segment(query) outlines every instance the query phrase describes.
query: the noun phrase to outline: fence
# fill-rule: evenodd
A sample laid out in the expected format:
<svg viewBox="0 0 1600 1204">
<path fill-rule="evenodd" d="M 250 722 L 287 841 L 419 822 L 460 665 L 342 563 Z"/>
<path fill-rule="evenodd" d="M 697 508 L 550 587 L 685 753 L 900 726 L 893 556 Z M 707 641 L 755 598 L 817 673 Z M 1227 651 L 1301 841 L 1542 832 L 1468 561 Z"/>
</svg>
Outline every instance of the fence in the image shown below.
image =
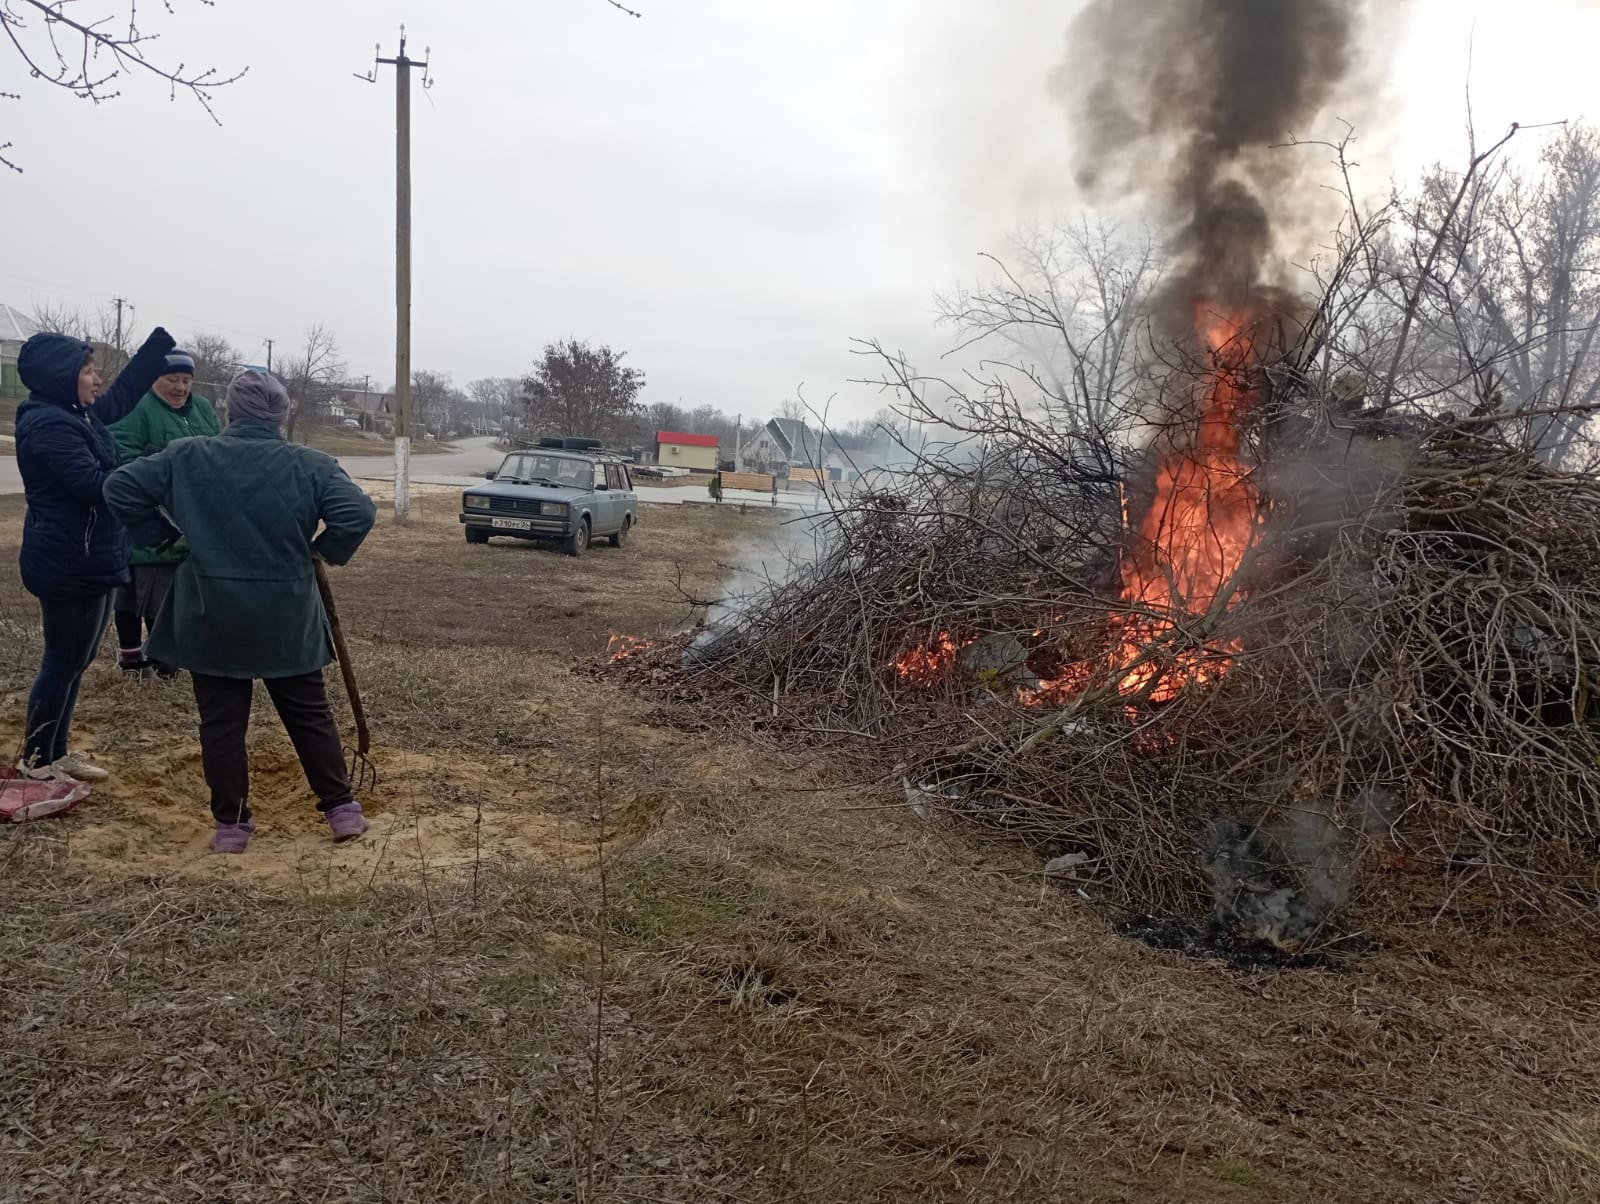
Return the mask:
<svg viewBox="0 0 1600 1204">
<path fill-rule="evenodd" d="M 724 471 L 719 474 L 722 488 L 768 493 L 774 491 L 774 478 L 769 474 L 732 472 Z"/>
</svg>

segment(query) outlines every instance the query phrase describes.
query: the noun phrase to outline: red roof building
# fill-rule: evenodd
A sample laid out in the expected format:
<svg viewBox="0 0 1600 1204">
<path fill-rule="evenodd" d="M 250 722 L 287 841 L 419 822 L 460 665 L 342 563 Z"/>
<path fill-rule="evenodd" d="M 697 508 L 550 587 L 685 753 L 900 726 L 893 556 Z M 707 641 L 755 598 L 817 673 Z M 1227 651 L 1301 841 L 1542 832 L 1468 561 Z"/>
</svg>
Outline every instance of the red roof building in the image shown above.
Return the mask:
<svg viewBox="0 0 1600 1204">
<path fill-rule="evenodd" d="M 684 468 L 692 470 L 711 472 L 716 471 L 719 441 L 715 435 L 660 431 L 656 435 L 656 453 L 657 463 L 663 466 Z"/>
<path fill-rule="evenodd" d="M 656 440 L 658 444 L 675 444 L 685 446 L 708 448 L 716 448 L 719 444 L 718 436 L 661 431 L 656 433 Z"/>
</svg>

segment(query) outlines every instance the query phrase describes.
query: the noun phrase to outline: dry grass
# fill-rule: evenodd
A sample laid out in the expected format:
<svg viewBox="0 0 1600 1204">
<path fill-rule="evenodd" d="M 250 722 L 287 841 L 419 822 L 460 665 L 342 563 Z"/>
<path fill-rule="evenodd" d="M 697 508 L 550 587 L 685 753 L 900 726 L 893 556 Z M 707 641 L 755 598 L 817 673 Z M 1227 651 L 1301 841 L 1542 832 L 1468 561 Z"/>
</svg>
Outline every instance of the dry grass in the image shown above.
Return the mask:
<svg viewBox="0 0 1600 1204">
<path fill-rule="evenodd" d="M 1471 941 L 1419 914 L 1341 972 L 1243 976 L 1115 938 L 1096 904 L 1042 884 L 1033 860 L 919 823 L 903 805 L 807 754 L 708 733 L 693 714 L 568 669 L 616 629 L 647 633 L 682 617 L 673 581 L 709 582 L 742 530 L 734 512 L 651 508 L 634 547 L 573 561 L 529 547 L 466 548 L 449 505 L 430 500 L 404 537 L 387 527 L 335 584 L 347 606 L 388 772 L 365 862 L 321 842 L 287 753 L 266 723 L 257 735 L 262 852 L 221 867 L 201 852 L 204 812 L 192 766 L 192 706 L 181 687 L 138 690 L 97 675 L 86 690 L 83 724 L 119 780 L 72 818 L 0 831 L 9 922 L 0 936 L 0 1199 L 162 1201 L 436 1200 L 931 1201 L 1579 1201 L 1600 1198 L 1599 973 L 1584 940 L 1558 930 Z M 12 741 L 35 640 L 31 608 L 6 566 L 0 586 L 0 729 Z M 0 499 L 0 560 L 13 565 L 19 507 Z M 432 823 L 462 839 L 427 839 Z"/>
</svg>

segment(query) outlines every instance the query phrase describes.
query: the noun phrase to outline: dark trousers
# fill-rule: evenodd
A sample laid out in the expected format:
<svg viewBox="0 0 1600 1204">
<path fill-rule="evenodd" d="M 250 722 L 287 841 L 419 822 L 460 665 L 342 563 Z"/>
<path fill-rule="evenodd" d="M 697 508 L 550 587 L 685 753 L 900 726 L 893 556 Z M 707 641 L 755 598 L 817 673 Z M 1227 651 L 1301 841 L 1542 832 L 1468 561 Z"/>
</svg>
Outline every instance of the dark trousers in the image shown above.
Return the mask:
<svg viewBox="0 0 1600 1204">
<path fill-rule="evenodd" d="M 253 681 L 191 673 L 199 716 L 203 771 L 210 791 L 212 815 L 220 823 L 245 823 L 251 818 L 248 804 L 249 778 L 246 738 L 251 710 Z M 318 810 L 323 811 L 354 801 L 341 743 L 332 713 L 321 671 L 302 675 L 264 680 L 264 684 L 295 749 L 311 789 L 318 798 Z"/>
<path fill-rule="evenodd" d="M 144 622 L 136 609 L 119 609 L 115 611 L 115 623 L 120 653 L 127 654 L 141 649 L 144 641 Z"/>
<path fill-rule="evenodd" d="M 42 663 L 27 700 L 23 762 L 38 766 L 47 765 L 66 755 L 71 723 L 83 674 L 93 662 L 110 616 L 113 595 L 109 592 L 86 599 L 40 600 L 44 640 Z"/>
<path fill-rule="evenodd" d="M 146 631 L 152 631 L 158 616 L 172 590 L 177 565 L 131 565 L 131 583 L 116 590 L 114 618 L 120 651 L 124 662 L 132 662 L 135 653 L 141 656 Z"/>
</svg>

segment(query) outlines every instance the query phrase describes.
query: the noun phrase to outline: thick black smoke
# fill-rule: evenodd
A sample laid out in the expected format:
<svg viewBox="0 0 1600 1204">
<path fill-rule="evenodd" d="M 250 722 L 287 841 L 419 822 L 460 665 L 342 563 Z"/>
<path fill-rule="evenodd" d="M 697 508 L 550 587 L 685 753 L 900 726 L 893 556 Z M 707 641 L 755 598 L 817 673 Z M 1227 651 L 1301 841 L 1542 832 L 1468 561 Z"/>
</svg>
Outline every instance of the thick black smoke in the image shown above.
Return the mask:
<svg viewBox="0 0 1600 1204">
<path fill-rule="evenodd" d="M 1263 283 L 1278 244 L 1276 229 L 1317 181 L 1299 179 L 1315 158 L 1271 147 L 1306 129 L 1327 105 L 1349 69 L 1363 15 L 1360 0 L 1092 0 L 1070 29 L 1067 56 L 1053 84 L 1071 106 L 1077 148 L 1076 173 L 1079 185 L 1100 198 L 1137 194 L 1151 203 L 1162 225 L 1175 266 L 1174 289 L 1236 300 L 1248 297 Z"/>
</svg>

